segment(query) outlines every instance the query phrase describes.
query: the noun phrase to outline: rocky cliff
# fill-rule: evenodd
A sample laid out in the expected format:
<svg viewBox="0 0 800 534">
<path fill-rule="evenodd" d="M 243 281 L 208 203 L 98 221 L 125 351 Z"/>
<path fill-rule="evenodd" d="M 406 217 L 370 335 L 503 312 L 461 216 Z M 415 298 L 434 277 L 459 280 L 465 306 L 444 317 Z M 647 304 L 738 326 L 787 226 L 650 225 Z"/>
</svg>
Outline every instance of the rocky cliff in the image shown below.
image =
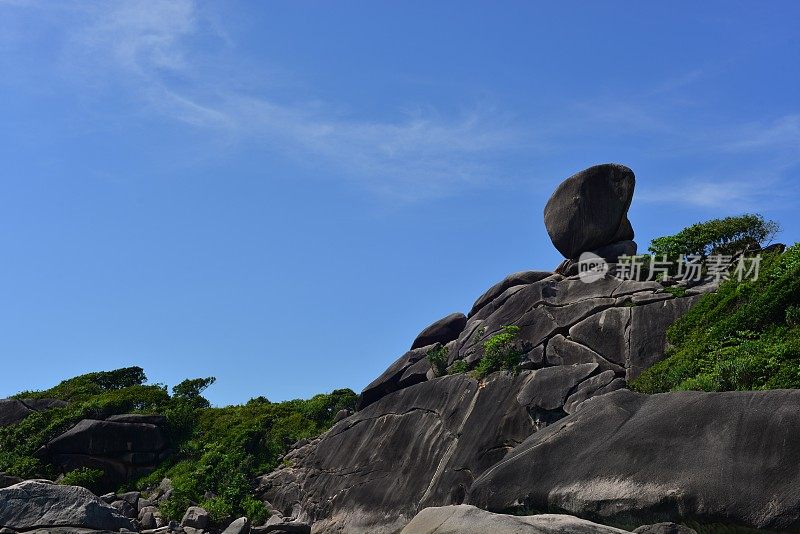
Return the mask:
<svg viewBox="0 0 800 534">
<path fill-rule="evenodd" d="M 280 467 L 259 477 L 255 494 L 274 513 L 266 525 L 252 527 L 253 532 L 369 533 L 561 532 L 628 532 L 637 527 L 636 532 L 694 532 L 671 522 L 795 531 L 800 530 L 800 500 L 797 466 L 800 447 L 800 397 L 795 390 L 721 393 L 679 392 L 647 396 L 628 390 L 629 382 L 666 356 L 668 327 L 717 284 L 709 279 L 675 289 L 673 280 L 626 279 L 615 267 L 638 249 L 627 213 L 634 196 L 635 173 L 620 164 L 606 164 L 581 171 L 559 185 L 545 207 L 544 222 L 553 244 L 566 259 L 553 271 L 528 271 L 511 274 L 480 295 L 467 313 L 453 313 L 430 324 L 410 344 L 410 348 L 360 393 L 356 412 L 341 410 L 333 427 L 313 440 L 301 440 L 282 459 Z M 39 483 L 8 479 L 0 498 L 0 526 L 23 532 L 38 527 L 132 528 L 195 532 L 215 530 L 203 509 L 190 507 L 181 526 L 166 526 L 154 505 L 171 491 L 167 481 L 148 497 L 108 494 L 103 502 L 81 492 L 69 492 Z M 152 470 L 171 453 L 163 417 L 128 415 L 82 421 L 40 448 L 39 455 L 65 471 L 80 467 L 101 468 L 109 487 Z M 58 401 L 0 400 L 0 425 L 14 424 Z M 246 534 L 252 526 L 243 517 L 228 528 L 229 534 Z M 25 495 L 38 495 L 46 510 L 31 504 Z M 61 501 L 75 513 L 56 513 Z"/>
</svg>

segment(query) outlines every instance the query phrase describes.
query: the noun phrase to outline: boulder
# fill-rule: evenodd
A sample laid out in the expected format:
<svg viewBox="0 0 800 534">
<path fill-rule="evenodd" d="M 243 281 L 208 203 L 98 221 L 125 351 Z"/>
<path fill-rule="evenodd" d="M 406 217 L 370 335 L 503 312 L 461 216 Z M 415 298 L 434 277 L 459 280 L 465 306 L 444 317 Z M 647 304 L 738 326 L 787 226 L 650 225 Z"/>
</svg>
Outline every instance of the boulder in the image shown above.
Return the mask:
<svg viewBox="0 0 800 534">
<path fill-rule="evenodd" d="M 181 524 L 182 527 L 189 527 L 203 530 L 208 526 L 209 520 L 209 513 L 201 507 L 197 506 L 191 506 L 186 511 L 182 519 Z"/>
<path fill-rule="evenodd" d="M 345 532 L 396 533 L 424 507 L 461 504 L 474 479 L 501 459 L 531 434 L 564 416 L 563 404 L 572 392 L 593 376 L 598 367 L 596 363 L 509 373 L 495 373 L 479 381 L 467 374 L 448 375 L 393 392 L 337 424 L 319 438 L 288 454 L 289 465 L 260 478 L 257 496 L 271 503 L 280 514 L 313 524 L 316 532 Z"/>
<path fill-rule="evenodd" d="M 625 534 L 627 531 L 605 526 L 567 515 L 547 514 L 528 516 L 515 516 L 491 513 L 469 505 L 457 505 L 455 506 L 433 507 L 424 509 L 402 530 L 401 534 L 571 534 Z"/>
<path fill-rule="evenodd" d="M 20 422 L 29 415 L 35 412 L 43 411 L 54 408 L 66 406 L 66 402 L 55 399 L 0 399 L 0 427 L 12 425 Z"/>
<path fill-rule="evenodd" d="M 552 275 L 552 273 L 544 271 L 521 271 L 523 272 L 512 273 L 499 282 L 494 285 L 476 300 L 471 309 L 467 317 L 471 317 L 474 315 L 487 304 L 491 302 L 510 288 L 523 285 L 534 283 L 544 279 Z"/>
<path fill-rule="evenodd" d="M 439 343 L 443 345 L 457 338 L 462 331 L 467 321 L 467 317 L 462 313 L 453 313 L 433 323 L 424 329 L 417 337 L 412 344 L 411 350 Z"/>
<path fill-rule="evenodd" d="M 518 509 L 556 510 L 625 528 L 661 521 L 713 523 L 718 522 L 744 527 L 786 531 L 800 529 L 800 496 L 796 482 L 800 476 L 800 390 L 709 393 L 703 392 L 675 392 L 649 396 L 621 390 L 587 400 L 575 413 L 532 435 L 495 465 L 487 470 L 471 485 L 467 502 L 488 510 L 503 511 Z"/>
<path fill-rule="evenodd" d="M 151 472 L 155 467 L 168 453 L 168 445 L 166 435 L 160 426 L 147 423 L 134 423 L 85 419 L 52 440 L 41 449 L 38 454 L 59 466 L 65 472 L 84 467 L 104 470 L 104 476 L 100 483 L 101 487 L 107 490 L 113 489 L 133 477 Z"/>
<path fill-rule="evenodd" d="M 119 513 L 116 509 L 105 503 L 85 488 L 42 483 L 31 481 L 26 481 L 0 490 L 0 526 L 20 531 L 56 527 L 65 527 L 117 531 L 121 529 L 134 530 L 133 522 Z"/>
<path fill-rule="evenodd" d="M 0 472 L 0 489 L 8 487 L 19 483 L 24 480 L 21 478 L 7 475 L 4 473 Z"/>
<path fill-rule="evenodd" d="M 409 351 L 399 358 L 383 373 L 366 387 L 360 394 L 358 401 L 357 409 L 361 410 L 392 392 L 413 385 L 416 383 L 405 374 L 407 370 L 425 358 L 429 350 L 435 348 L 435 345 L 432 345 L 415 349 Z M 417 373 L 413 374 L 418 383 L 427 380 L 426 376 L 421 376 Z M 399 383 L 404 377 L 403 386 Z M 427 364 L 427 360 L 424 360 L 425 364 Z"/>
<path fill-rule="evenodd" d="M 640 526 L 632 531 L 636 534 L 698 534 L 695 530 L 685 526 L 670 522 L 664 522 L 651 525 Z"/>
<path fill-rule="evenodd" d="M 635 180 L 634 171 L 620 164 L 604 164 L 588 168 L 568 178 L 558 186 L 548 201 L 544 211 L 545 226 L 554 245 L 564 257 L 569 259 L 576 258 L 583 252 L 595 250 L 616 242 L 632 240 L 634 233 L 627 216 L 633 195 Z"/>
<path fill-rule="evenodd" d="M 249 534 L 251 530 L 251 525 L 249 519 L 246 517 L 242 517 L 235 520 L 229 524 L 222 534 Z"/>
</svg>

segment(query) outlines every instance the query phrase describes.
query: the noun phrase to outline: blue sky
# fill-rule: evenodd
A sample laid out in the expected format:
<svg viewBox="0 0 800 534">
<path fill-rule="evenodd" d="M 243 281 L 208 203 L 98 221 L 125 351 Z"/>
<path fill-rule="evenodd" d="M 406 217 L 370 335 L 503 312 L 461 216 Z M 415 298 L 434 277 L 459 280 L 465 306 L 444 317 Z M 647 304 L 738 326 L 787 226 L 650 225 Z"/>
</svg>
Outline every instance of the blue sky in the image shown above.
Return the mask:
<svg viewBox="0 0 800 534">
<path fill-rule="evenodd" d="M 173 384 L 186 377 L 217 376 L 208 396 L 216 404 L 238 403 L 260 394 L 277 401 L 348 386 L 358 391 L 406 349 L 421 328 L 451 311 L 466 311 L 485 288 L 512 271 L 554 268 L 561 260 L 545 234 L 541 210 L 560 180 L 592 164 L 613 161 L 633 167 L 639 181 L 630 215 L 642 250 L 655 237 L 714 216 L 756 211 L 783 224 L 780 241 L 797 242 L 800 174 L 800 34 L 797 2 L 588 2 L 580 3 L 488 2 L 212 2 L 170 1 L 74 3 L 0 0 L 0 225 L 1 353 L 0 397 L 25 389 L 46 387 L 74 374 L 129 365 L 142 365 L 152 381 Z"/>
</svg>

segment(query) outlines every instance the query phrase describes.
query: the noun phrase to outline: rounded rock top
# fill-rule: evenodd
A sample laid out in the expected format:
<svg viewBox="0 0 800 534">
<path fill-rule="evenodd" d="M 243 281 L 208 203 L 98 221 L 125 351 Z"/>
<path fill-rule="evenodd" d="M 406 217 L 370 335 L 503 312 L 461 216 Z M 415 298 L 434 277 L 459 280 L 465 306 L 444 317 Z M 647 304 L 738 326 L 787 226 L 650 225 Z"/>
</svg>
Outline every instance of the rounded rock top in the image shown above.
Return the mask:
<svg viewBox="0 0 800 534">
<path fill-rule="evenodd" d="M 565 258 L 571 259 L 576 258 L 583 252 L 591 251 L 616 242 L 632 240 L 634 233 L 627 215 L 633 196 L 635 184 L 635 175 L 631 169 L 621 164 L 609 163 L 590 167 L 569 177 L 558 186 L 546 204 L 544 211 L 544 220 L 547 231 L 554 245 Z"/>
</svg>

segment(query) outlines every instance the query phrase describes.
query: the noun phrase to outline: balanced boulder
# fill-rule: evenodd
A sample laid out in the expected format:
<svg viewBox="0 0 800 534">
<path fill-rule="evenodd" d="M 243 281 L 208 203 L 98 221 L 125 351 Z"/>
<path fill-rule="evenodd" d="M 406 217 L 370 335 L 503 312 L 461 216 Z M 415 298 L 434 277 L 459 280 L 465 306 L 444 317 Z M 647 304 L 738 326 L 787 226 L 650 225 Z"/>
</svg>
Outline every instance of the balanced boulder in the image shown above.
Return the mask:
<svg viewBox="0 0 800 534">
<path fill-rule="evenodd" d="M 558 186 L 547 203 L 544 212 L 544 220 L 547 231 L 554 245 L 566 259 L 577 258 L 582 252 L 593 251 L 614 243 L 632 240 L 634 233 L 627 215 L 632 199 L 635 185 L 635 177 L 633 171 L 627 167 L 617 164 L 604 164 L 588 168 L 568 178 Z"/>
</svg>

